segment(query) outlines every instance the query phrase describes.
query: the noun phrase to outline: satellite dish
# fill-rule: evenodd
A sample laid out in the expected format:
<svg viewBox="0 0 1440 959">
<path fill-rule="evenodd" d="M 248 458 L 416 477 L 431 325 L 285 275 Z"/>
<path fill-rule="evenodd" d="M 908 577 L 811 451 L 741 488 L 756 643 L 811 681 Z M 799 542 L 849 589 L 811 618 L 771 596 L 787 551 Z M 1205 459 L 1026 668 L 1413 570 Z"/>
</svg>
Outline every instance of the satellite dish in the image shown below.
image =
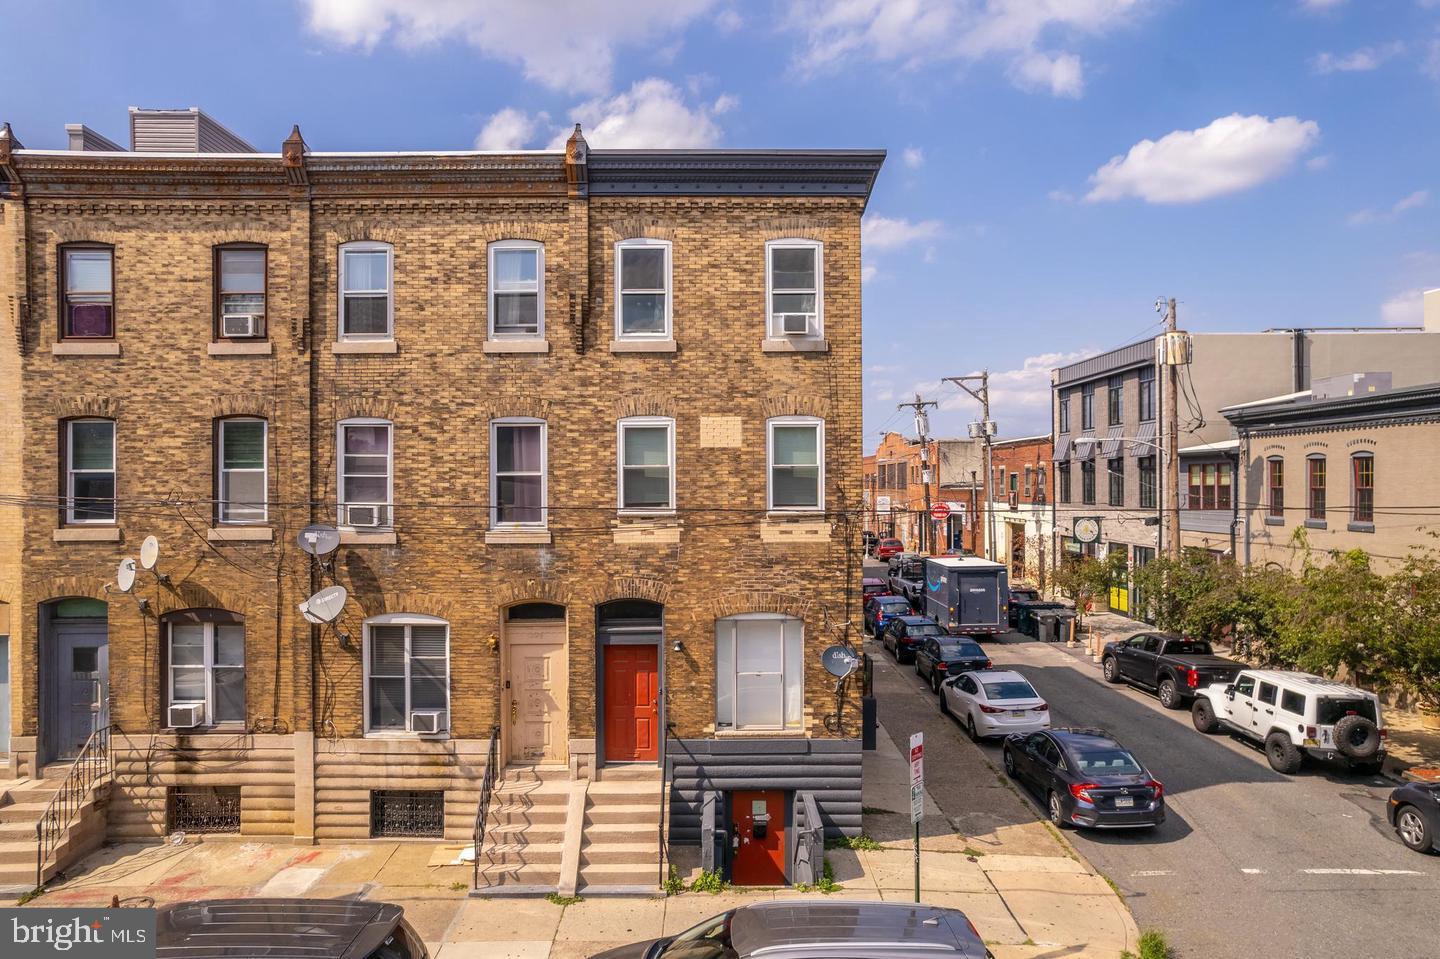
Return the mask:
<svg viewBox="0 0 1440 959">
<path fill-rule="evenodd" d="M 153 534 L 146 537 L 141 546 L 139 562 L 144 569 L 151 570 L 155 568 L 159 557 L 159 541 Z"/>
<path fill-rule="evenodd" d="M 117 587 L 123 592 L 130 593 L 134 588 L 137 571 L 136 562 L 133 558 L 127 557 L 120 562 L 116 576 Z"/>
<path fill-rule="evenodd" d="M 332 586 L 321 590 L 299 604 L 299 610 L 308 621 L 315 624 L 324 624 L 332 622 L 340 615 L 347 599 L 347 592 L 342 586 Z"/>
<path fill-rule="evenodd" d="M 827 671 L 838 678 L 844 678 L 854 672 L 860 664 L 859 658 L 849 649 L 844 646 L 836 644 L 829 647 L 822 653 L 821 658 L 822 664 Z"/>
<path fill-rule="evenodd" d="M 325 556 L 332 552 L 338 547 L 340 540 L 339 534 L 336 528 L 323 524 L 310 524 L 300 531 L 298 538 L 299 545 L 302 550 L 314 556 Z"/>
</svg>

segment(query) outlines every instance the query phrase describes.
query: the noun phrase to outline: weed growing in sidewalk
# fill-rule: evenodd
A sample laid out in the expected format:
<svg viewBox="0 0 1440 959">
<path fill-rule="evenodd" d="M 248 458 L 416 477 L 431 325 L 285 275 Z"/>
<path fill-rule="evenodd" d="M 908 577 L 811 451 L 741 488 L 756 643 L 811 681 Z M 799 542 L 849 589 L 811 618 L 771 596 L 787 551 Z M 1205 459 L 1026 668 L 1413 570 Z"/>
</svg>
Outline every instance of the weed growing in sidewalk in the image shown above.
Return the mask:
<svg viewBox="0 0 1440 959">
<path fill-rule="evenodd" d="M 797 883 L 792 887 L 797 891 L 802 893 L 817 892 L 827 895 L 844 890 L 842 885 L 834 881 L 834 870 L 828 857 L 823 860 L 822 876 L 814 884 L 806 883 Z"/>
<path fill-rule="evenodd" d="M 826 849 L 836 849 L 867 850 L 871 851 L 883 849 L 882 843 L 862 833 L 857 836 L 828 840 L 825 844 Z"/>
<path fill-rule="evenodd" d="M 573 896 L 564 896 L 557 893 L 549 893 L 545 898 L 549 902 L 555 905 L 563 907 L 576 904 L 583 901 L 583 897 L 577 895 Z"/>
<path fill-rule="evenodd" d="M 1115 894 L 1119 898 L 1123 901 L 1125 900 L 1125 895 L 1119 887 L 1109 876 L 1102 873 L 1098 873 Z"/>
<path fill-rule="evenodd" d="M 663 884 L 664 893 L 668 896 L 672 896 L 685 891 L 686 887 L 684 880 L 680 877 L 677 868 L 671 863 L 667 877 Z"/>
<path fill-rule="evenodd" d="M 1138 955 L 1127 950 L 1121 952 L 1121 959 L 1171 959 L 1173 954 L 1163 933 L 1152 929 L 1142 934 L 1138 945 L 1139 951 Z"/>
<path fill-rule="evenodd" d="M 718 872 L 704 869 L 690 885 L 690 890 L 696 892 L 705 892 L 714 895 L 725 891 L 730 886 Z"/>
<path fill-rule="evenodd" d="M 452 891 L 462 891 L 468 888 L 468 884 L 462 881 L 455 881 L 450 884 L 449 887 Z"/>
<path fill-rule="evenodd" d="M 982 857 L 986 855 L 985 851 L 976 849 L 967 844 L 960 852 L 964 855 L 974 858 Z"/>
</svg>

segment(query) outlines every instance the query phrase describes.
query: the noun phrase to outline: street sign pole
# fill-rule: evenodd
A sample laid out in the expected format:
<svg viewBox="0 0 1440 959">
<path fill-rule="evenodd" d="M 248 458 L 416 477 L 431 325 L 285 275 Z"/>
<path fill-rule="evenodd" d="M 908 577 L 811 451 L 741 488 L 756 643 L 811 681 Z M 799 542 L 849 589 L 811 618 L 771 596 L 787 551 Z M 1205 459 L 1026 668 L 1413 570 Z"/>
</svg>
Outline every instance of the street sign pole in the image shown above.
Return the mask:
<svg viewBox="0 0 1440 959">
<path fill-rule="evenodd" d="M 920 866 L 920 824 L 923 817 L 923 799 L 924 791 L 923 768 L 923 733 L 913 733 L 910 740 L 911 794 L 911 814 L 914 833 L 913 857 L 914 861 L 914 901 L 919 904 L 921 887 Z"/>
</svg>

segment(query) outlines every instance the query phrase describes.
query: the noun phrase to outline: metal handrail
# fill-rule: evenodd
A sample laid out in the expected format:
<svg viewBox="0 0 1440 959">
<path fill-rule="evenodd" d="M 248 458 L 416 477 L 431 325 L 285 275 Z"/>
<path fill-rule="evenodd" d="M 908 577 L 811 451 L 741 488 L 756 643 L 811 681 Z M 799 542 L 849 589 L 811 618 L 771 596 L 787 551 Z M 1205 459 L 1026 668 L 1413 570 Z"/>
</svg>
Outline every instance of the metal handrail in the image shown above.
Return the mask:
<svg viewBox="0 0 1440 959">
<path fill-rule="evenodd" d="M 117 724 L 110 724 L 94 730 L 72 764 L 65 778 L 36 823 L 37 848 L 36 889 L 43 888 L 43 870 L 88 798 L 93 786 L 112 771 L 110 748 L 111 731 L 120 729 Z"/>
<path fill-rule="evenodd" d="M 673 726 L 672 722 L 661 723 L 659 754 L 661 774 L 660 781 L 660 810 L 657 831 L 659 851 L 658 863 L 659 877 L 659 885 L 663 888 L 668 878 L 668 848 L 666 833 L 666 810 L 668 794 L 668 745 L 669 731 Z"/>
<path fill-rule="evenodd" d="M 500 726 L 492 726 L 479 799 L 476 812 L 472 837 L 473 848 L 472 871 L 472 888 L 479 890 L 480 859 L 487 826 L 488 810 L 497 774 Z"/>
</svg>

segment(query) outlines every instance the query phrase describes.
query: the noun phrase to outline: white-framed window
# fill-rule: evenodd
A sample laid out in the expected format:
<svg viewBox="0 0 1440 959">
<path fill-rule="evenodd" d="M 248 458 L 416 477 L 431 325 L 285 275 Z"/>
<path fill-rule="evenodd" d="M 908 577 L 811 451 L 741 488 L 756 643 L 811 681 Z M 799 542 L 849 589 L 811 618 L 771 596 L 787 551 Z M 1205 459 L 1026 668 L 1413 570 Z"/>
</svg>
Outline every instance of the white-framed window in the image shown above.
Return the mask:
<svg viewBox="0 0 1440 959">
<path fill-rule="evenodd" d="M 268 458 L 266 420 L 258 418 L 228 418 L 219 420 L 217 429 L 218 521 L 223 524 L 263 523 L 267 520 Z"/>
<path fill-rule="evenodd" d="M 675 508 L 675 436 L 673 419 L 662 417 L 629 417 L 618 422 L 618 470 L 617 485 L 619 510 L 629 512 L 672 512 Z"/>
<path fill-rule="evenodd" d="M 246 720 L 245 705 L 245 629 L 243 624 L 232 622 L 175 622 L 168 623 L 169 642 L 168 657 L 168 705 L 204 705 L 205 725 L 223 723 L 242 723 Z"/>
<path fill-rule="evenodd" d="M 621 241 L 616 246 L 616 339 L 668 339 L 671 335 L 672 244 L 665 240 L 638 238 Z"/>
<path fill-rule="evenodd" d="M 415 712 L 445 711 L 446 722 L 438 727 L 448 727 L 449 697 L 449 625 L 445 620 L 428 615 L 397 613 L 377 616 L 365 621 L 364 668 L 365 732 L 415 732 L 414 717 Z"/>
<path fill-rule="evenodd" d="M 358 241 L 341 245 L 339 249 L 339 339 L 344 340 L 384 340 L 393 338 L 393 250 L 389 243 L 370 241 Z"/>
<path fill-rule="evenodd" d="M 488 334 L 492 339 L 541 338 L 544 333 L 544 245 L 536 241 L 506 240 L 491 243 L 488 248 L 488 274 L 489 280 L 488 313 L 489 317 Z"/>
<path fill-rule="evenodd" d="M 803 714 L 804 631 L 803 621 L 794 617 L 768 613 L 744 613 L 716 620 L 716 729 L 799 729 Z"/>
<path fill-rule="evenodd" d="M 794 416 L 774 418 L 767 421 L 767 509 L 773 511 L 815 511 L 824 509 L 824 421 L 815 417 Z"/>
<path fill-rule="evenodd" d="M 95 419 L 68 420 L 65 425 L 65 472 L 66 492 L 65 519 L 68 524 L 113 524 L 116 520 L 116 425 L 113 420 Z"/>
<path fill-rule="evenodd" d="M 337 483 L 339 524 L 348 528 L 390 527 L 392 522 L 393 456 L 393 424 L 383 419 L 358 418 L 341 421 L 337 429 L 338 471 Z"/>
<path fill-rule="evenodd" d="M 766 265 L 768 336 L 823 336 L 823 244 L 817 241 L 798 239 L 770 240 L 766 245 Z"/>
<path fill-rule="evenodd" d="M 490 516 L 491 527 L 544 527 L 547 522 L 547 434 L 545 421 L 533 418 L 508 418 L 492 421 L 490 440 L 491 507 Z"/>
</svg>

